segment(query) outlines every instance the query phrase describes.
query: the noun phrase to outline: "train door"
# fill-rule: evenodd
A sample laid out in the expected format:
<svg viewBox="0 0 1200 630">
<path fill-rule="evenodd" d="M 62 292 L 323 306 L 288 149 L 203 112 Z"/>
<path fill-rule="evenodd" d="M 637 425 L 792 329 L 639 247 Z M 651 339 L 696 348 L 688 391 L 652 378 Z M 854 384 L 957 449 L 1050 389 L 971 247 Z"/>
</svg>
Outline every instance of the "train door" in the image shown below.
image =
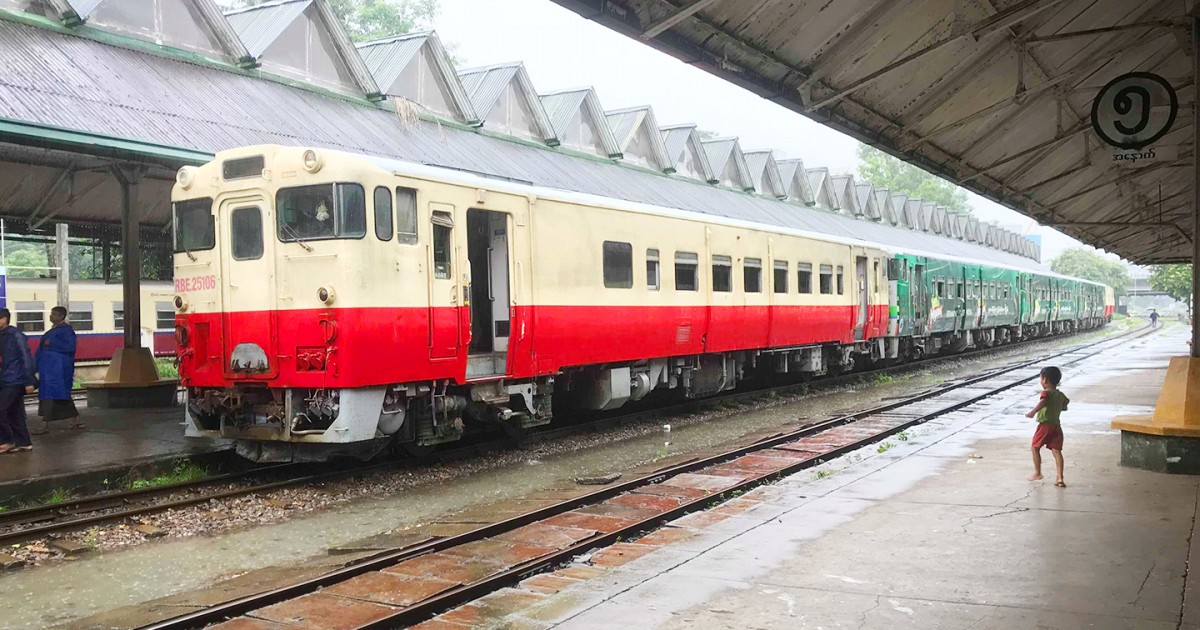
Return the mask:
<svg viewBox="0 0 1200 630">
<path fill-rule="evenodd" d="M 265 229 L 266 222 L 271 220 L 270 204 L 260 195 L 251 195 L 223 200 L 220 206 L 218 225 L 221 232 L 220 242 L 224 244 L 220 253 L 222 279 L 220 283 L 223 306 L 224 371 L 227 378 L 272 378 L 279 372 L 276 343 L 278 337 L 274 256 L 274 239 L 263 237 L 274 233 L 274 229 Z"/>
<path fill-rule="evenodd" d="M 929 298 L 926 283 L 926 266 L 922 264 L 913 264 L 913 276 L 910 282 L 910 298 L 913 310 L 913 329 L 912 334 L 916 336 L 928 334 Z"/>
<path fill-rule="evenodd" d="M 865 331 L 868 319 L 871 293 L 868 276 L 868 258 L 864 256 L 856 256 L 855 275 L 858 288 L 858 295 L 857 314 L 854 329 L 854 340 L 859 341 L 865 340 Z"/>
<path fill-rule="evenodd" d="M 468 377 L 501 376 L 506 373 L 507 355 L 511 330 L 509 261 L 510 255 L 508 215 L 504 213 L 471 208 L 467 213 L 468 258 L 471 270 L 470 309 L 471 342 L 469 346 Z"/>
<path fill-rule="evenodd" d="M 431 244 L 428 249 L 429 268 L 431 272 L 429 284 L 429 305 L 430 355 L 432 359 L 446 359 L 458 357 L 460 344 L 459 286 L 455 276 L 457 265 L 454 235 L 455 226 L 453 206 L 431 202 Z M 467 298 L 464 291 L 463 300 Z"/>
</svg>

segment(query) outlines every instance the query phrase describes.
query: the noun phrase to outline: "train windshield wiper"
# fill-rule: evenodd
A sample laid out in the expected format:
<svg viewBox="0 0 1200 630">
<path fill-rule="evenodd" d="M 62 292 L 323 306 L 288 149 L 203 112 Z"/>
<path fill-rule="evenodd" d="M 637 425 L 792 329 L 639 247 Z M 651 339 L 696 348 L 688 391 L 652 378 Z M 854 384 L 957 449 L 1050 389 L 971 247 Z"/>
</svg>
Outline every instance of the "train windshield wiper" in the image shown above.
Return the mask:
<svg viewBox="0 0 1200 630">
<path fill-rule="evenodd" d="M 313 249 L 301 240 L 301 237 L 296 230 L 286 223 L 281 222 L 280 224 L 286 234 L 295 240 L 291 241 L 299 245 L 307 251 L 310 252 L 314 251 Z"/>
</svg>

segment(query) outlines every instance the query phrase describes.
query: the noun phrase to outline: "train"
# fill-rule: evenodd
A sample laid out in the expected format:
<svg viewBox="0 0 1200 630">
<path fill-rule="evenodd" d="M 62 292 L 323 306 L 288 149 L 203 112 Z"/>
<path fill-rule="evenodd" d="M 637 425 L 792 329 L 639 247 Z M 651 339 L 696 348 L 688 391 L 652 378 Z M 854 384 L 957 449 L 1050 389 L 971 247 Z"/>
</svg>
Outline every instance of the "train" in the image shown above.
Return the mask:
<svg viewBox="0 0 1200 630">
<path fill-rule="evenodd" d="M 106 283 L 102 280 L 75 280 L 70 283 L 69 321 L 77 333 L 76 362 L 81 363 L 109 361 L 116 349 L 123 345 L 123 322 L 124 308 L 122 283 Z M 49 312 L 57 303 L 57 280 L 50 278 L 7 278 L 6 283 L 6 303 L 13 315 L 13 323 L 25 333 L 32 348 L 36 348 L 42 333 L 50 328 Z M 159 357 L 174 357 L 176 353 L 175 331 L 174 286 L 169 282 L 143 280 L 141 284 L 141 338 L 143 346 L 149 348 Z"/>
<path fill-rule="evenodd" d="M 258 462 L 317 461 L 340 457 L 370 458 L 392 447 L 417 453 L 480 431 L 528 432 L 552 422 L 556 406 L 577 410 L 611 411 L 660 391 L 693 398 L 715 395 L 757 375 L 807 378 L 1103 326 L 1112 316 L 1113 292 L 1105 285 L 1018 265 L 958 257 L 727 217 L 544 187 L 446 168 L 323 149 L 266 145 L 223 151 L 208 164 L 181 168 L 173 192 L 176 338 L 189 437 L 234 438 L 239 455 Z"/>
</svg>

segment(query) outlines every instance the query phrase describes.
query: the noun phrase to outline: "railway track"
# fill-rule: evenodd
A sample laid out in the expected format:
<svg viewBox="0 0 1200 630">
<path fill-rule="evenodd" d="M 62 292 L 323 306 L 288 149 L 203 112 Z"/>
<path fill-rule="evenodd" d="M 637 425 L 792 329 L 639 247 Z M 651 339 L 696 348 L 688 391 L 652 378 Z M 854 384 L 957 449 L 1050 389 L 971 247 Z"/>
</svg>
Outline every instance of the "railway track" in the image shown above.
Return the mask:
<svg viewBox="0 0 1200 630">
<path fill-rule="evenodd" d="M 675 464 L 628 481 L 611 484 L 588 494 L 560 501 L 453 536 L 434 537 L 402 549 L 384 553 L 314 578 L 197 610 L 144 627 L 159 630 L 180 630 L 229 621 L 231 627 L 253 627 L 257 624 L 305 622 L 347 628 L 392 628 L 418 623 L 568 561 L 580 555 L 657 529 L 669 520 L 712 506 L 734 495 L 858 449 L 1037 378 L 1037 366 L 1053 358 L 1060 367 L 1078 363 L 1121 342 L 1130 334 L 1147 334 L 1148 328 L 996 369 L 940 388 L 766 437 L 745 446 Z"/>
<path fill-rule="evenodd" d="M 353 476 L 402 467 L 421 467 L 436 463 L 467 458 L 520 445 L 555 440 L 575 434 L 600 431 L 645 421 L 660 416 L 676 416 L 719 405 L 738 404 L 757 400 L 768 394 L 787 395 L 830 389 L 874 378 L 878 374 L 893 375 L 934 366 L 938 364 L 1013 347 L 1004 346 L 951 355 L 934 357 L 902 365 L 823 378 L 812 382 L 767 387 L 663 406 L 657 406 L 624 414 L 597 418 L 514 437 L 509 437 L 466 444 L 420 457 L 364 463 L 348 462 L 338 465 L 323 464 L 317 473 L 314 464 L 285 464 L 214 476 L 182 483 L 89 496 L 52 504 L 0 512 L 0 547 L 131 518 L 199 505 L 209 501 L 235 498 L 291 487 L 338 480 Z M 1130 331 L 1097 343 L 1118 339 L 1139 331 Z"/>
</svg>

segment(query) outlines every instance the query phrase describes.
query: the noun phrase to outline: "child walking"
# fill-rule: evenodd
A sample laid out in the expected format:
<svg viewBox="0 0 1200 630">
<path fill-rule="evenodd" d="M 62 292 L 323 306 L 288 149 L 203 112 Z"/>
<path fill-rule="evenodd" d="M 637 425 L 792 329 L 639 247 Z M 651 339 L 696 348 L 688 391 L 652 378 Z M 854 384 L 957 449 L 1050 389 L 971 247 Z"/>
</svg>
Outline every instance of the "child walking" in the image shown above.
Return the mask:
<svg viewBox="0 0 1200 630">
<path fill-rule="evenodd" d="M 1064 473 L 1064 462 L 1062 454 L 1063 438 L 1060 422 L 1061 412 L 1066 410 L 1070 400 L 1057 389 L 1062 377 L 1061 370 L 1056 367 L 1047 367 L 1040 372 L 1040 381 L 1043 388 L 1038 404 L 1026 414 L 1027 418 L 1037 417 L 1038 425 L 1032 440 L 1032 456 L 1034 471 L 1029 480 L 1033 481 L 1042 479 L 1040 448 L 1044 446 L 1049 448 L 1055 461 L 1057 477 L 1054 485 L 1065 488 Z"/>
</svg>

